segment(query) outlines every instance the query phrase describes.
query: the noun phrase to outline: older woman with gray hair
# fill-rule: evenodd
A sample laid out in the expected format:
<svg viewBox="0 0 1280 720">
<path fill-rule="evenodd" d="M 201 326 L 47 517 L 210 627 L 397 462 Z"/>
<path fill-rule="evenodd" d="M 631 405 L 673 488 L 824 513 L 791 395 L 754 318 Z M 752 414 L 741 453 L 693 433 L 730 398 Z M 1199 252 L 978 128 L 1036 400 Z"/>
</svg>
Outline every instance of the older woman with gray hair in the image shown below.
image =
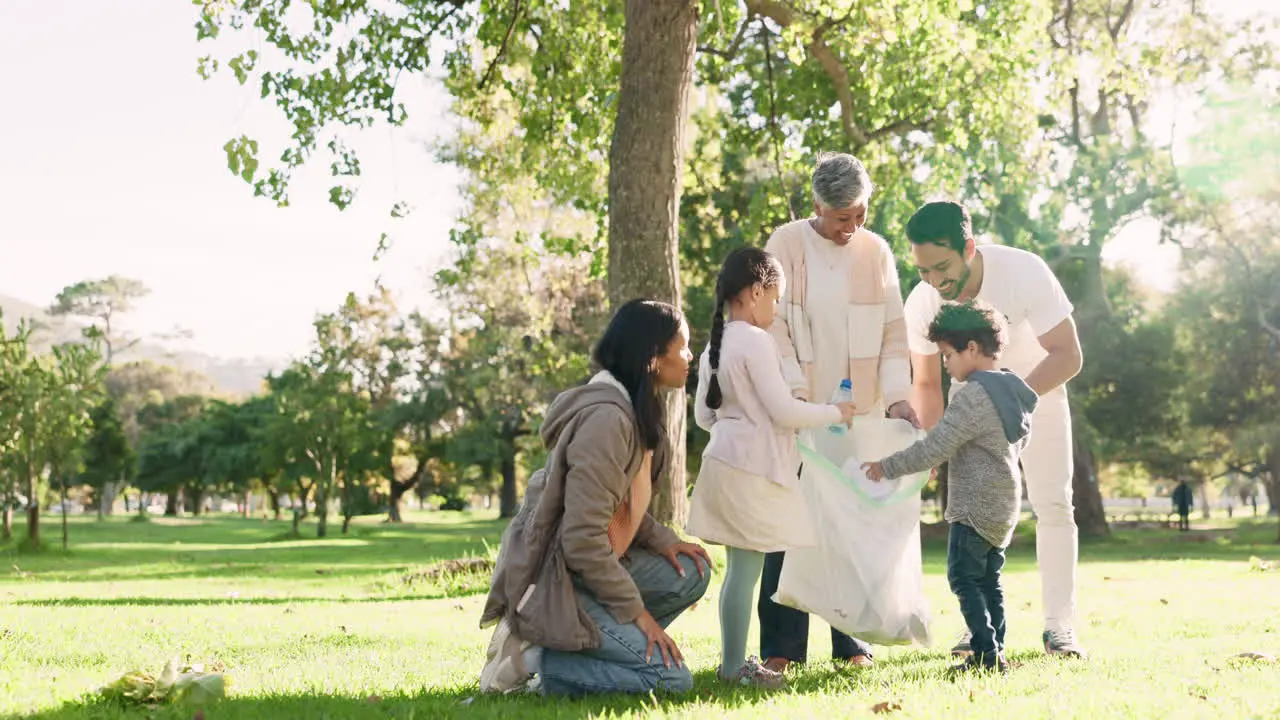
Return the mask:
<svg viewBox="0 0 1280 720">
<path fill-rule="evenodd" d="M 873 186 L 864 165 L 849 153 L 826 153 L 819 156 L 812 178 L 815 216 L 786 224 L 772 233 L 766 248 L 781 260 L 786 280 L 782 306 L 771 329 L 783 359 L 784 372 L 795 396 L 817 402 L 830 396 L 845 378 L 851 380 L 859 414 L 884 414 L 920 425 L 908 400 L 911 390 L 909 351 L 896 263 L 887 241 L 864 228 Z M 784 553 L 770 553 L 766 558 L 758 606 L 761 629 L 761 654 L 768 668 L 782 673 L 791 662 L 805 663 L 807 654 L 808 614 L 773 602 L 784 560 Z M 858 667 L 872 664 L 871 647 L 832 628 L 832 657 Z"/>
</svg>

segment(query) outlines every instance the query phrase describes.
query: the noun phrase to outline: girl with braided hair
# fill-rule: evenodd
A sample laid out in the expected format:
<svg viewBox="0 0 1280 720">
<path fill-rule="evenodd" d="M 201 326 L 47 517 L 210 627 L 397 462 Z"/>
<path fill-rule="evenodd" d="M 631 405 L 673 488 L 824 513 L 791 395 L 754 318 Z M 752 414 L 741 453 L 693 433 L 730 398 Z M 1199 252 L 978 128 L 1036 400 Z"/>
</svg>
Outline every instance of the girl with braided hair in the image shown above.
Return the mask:
<svg viewBox="0 0 1280 720">
<path fill-rule="evenodd" d="M 821 405 L 794 399 L 784 376 L 778 346 L 768 331 L 783 289 L 783 270 L 775 256 L 759 248 L 746 247 L 733 251 L 725 261 L 716 284 L 716 307 L 710 341 L 701 359 L 695 407 L 696 424 L 711 433 L 693 494 L 687 532 L 708 542 L 727 546 L 727 570 L 720 598 L 722 657 L 719 678 L 729 682 L 778 690 L 786 684 L 782 675 L 745 656 L 756 583 L 761 576 L 765 553 L 812 545 L 816 543 L 798 482 L 799 459 L 795 437 L 797 429 L 851 422 L 856 410 L 855 404 Z"/>
</svg>

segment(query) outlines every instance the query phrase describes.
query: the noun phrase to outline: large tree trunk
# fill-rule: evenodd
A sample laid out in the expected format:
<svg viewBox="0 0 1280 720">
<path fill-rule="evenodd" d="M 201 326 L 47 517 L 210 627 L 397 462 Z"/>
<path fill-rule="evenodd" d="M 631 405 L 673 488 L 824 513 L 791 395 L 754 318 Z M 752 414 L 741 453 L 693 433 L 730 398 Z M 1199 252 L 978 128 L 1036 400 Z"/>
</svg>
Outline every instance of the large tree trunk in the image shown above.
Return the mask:
<svg viewBox="0 0 1280 720">
<path fill-rule="evenodd" d="M 624 41 L 617 114 L 609 157 L 609 252 L 608 281 L 609 299 L 614 308 L 640 296 L 682 305 L 679 277 L 677 221 L 681 187 L 684 145 L 698 21 L 698 3 L 694 0 L 626 0 Z M 673 439 L 673 457 L 666 474 L 655 488 L 653 510 L 658 520 L 678 527 L 684 525 L 687 504 L 685 470 L 685 393 L 681 389 L 668 399 L 669 436 Z"/>
<path fill-rule="evenodd" d="M 344 475 L 342 480 L 341 511 L 343 519 L 341 530 L 342 536 L 347 534 L 354 511 L 352 504 L 351 487 L 350 477 Z"/>
<path fill-rule="evenodd" d="M 1269 481 L 1267 486 L 1267 490 L 1269 509 L 1269 514 L 1280 516 L 1280 470 L 1274 463 L 1280 462 L 1280 453 L 1274 452 L 1270 454 L 1271 458 L 1272 468 L 1269 472 Z"/>
<path fill-rule="evenodd" d="M 12 498 L 6 494 L 3 500 L 3 508 L 0 508 L 0 525 L 2 525 L 2 529 L 0 529 L 0 540 L 7 541 L 12 540 L 12 527 L 13 517 Z"/>
<path fill-rule="evenodd" d="M 1084 353 L 1084 362 L 1088 363 L 1093 331 L 1104 323 L 1110 322 L 1111 311 L 1106 295 L 1102 272 L 1101 248 L 1106 235 L 1099 223 L 1099 218 L 1095 217 L 1090 234 L 1090 244 L 1078 249 L 1083 265 L 1081 294 L 1076 304 L 1075 316 Z M 1110 534 L 1096 474 L 1096 465 L 1093 447 L 1083 440 L 1085 434 L 1076 426 L 1073 430 L 1073 467 L 1072 488 L 1075 518 L 1080 534 L 1085 536 L 1106 537 Z M 1072 407 L 1072 425 L 1084 421 L 1080 418 L 1081 406 Z"/>
<path fill-rule="evenodd" d="M 40 528 L 39 524 L 40 516 L 40 509 L 38 503 L 32 502 L 28 504 L 27 513 L 27 540 L 32 548 L 37 548 L 40 544 Z"/>
<path fill-rule="evenodd" d="M 668 467 L 653 495 L 651 510 L 655 518 L 676 528 L 683 528 L 688 517 L 687 460 L 686 428 L 687 416 L 687 398 L 684 389 L 667 393 L 667 413 L 669 436 L 675 439 L 671 444 L 671 455 Z"/>
<path fill-rule="evenodd" d="M 27 511 L 28 518 L 27 533 L 27 540 L 32 548 L 38 548 L 40 544 L 39 526 L 40 512 L 39 503 L 37 497 L 37 487 L 38 481 L 37 472 L 28 465 L 27 470 L 27 498 L 28 502 Z M 1272 494 L 1272 505 L 1275 506 L 1275 496 Z"/>
<path fill-rule="evenodd" d="M 327 537 L 327 526 L 329 493 L 333 487 L 336 475 L 335 468 L 321 468 L 321 479 L 316 482 L 315 489 L 316 498 L 317 530 L 317 538 Z"/>
<path fill-rule="evenodd" d="M 100 519 L 105 515 L 113 515 L 113 510 L 114 502 L 123 486 L 123 483 L 106 482 L 101 489 L 101 494 L 98 505 L 98 516 Z"/>
<path fill-rule="evenodd" d="M 304 486 L 301 482 L 297 482 L 297 486 L 299 490 L 301 517 L 304 520 L 308 515 L 307 503 L 310 496 L 315 488 L 315 482 L 308 486 Z"/>
<path fill-rule="evenodd" d="M 328 498 L 327 488 L 317 488 L 316 496 L 317 532 L 317 538 L 323 538 L 327 536 Z"/>
<path fill-rule="evenodd" d="M 282 515 L 280 500 L 280 493 L 273 488 L 269 487 L 268 492 L 269 503 L 275 520 L 280 520 Z"/>
<path fill-rule="evenodd" d="M 68 512 L 66 478 L 59 472 L 55 470 L 55 474 L 60 482 L 61 518 L 62 546 L 64 553 L 68 550 L 68 521 L 67 516 Z"/>
<path fill-rule="evenodd" d="M 1269 482 L 1267 490 L 1272 513 L 1280 517 L 1280 442 L 1273 442 L 1267 456 L 1268 474 Z M 1278 527 L 1276 542 L 1280 544 L 1280 527 Z"/>
<path fill-rule="evenodd" d="M 390 490 L 388 516 L 388 521 L 392 523 L 403 523 L 403 517 L 401 508 L 403 496 L 415 487 L 418 481 L 418 477 L 415 473 L 415 476 L 406 481 L 400 481 L 393 478 L 390 483 Z"/>
<path fill-rule="evenodd" d="M 166 504 L 164 516 L 169 517 L 175 517 L 179 514 L 178 511 L 180 503 L 180 489 L 171 490 L 167 495 Z"/>
<path fill-rule="evenodd" d="M 515 450 L 513 442 L 509 440 L 504 440 L 501 452 L 500 468 L 502 479 L 500 498 L 500 519 L 514 518 L 518 510 L 518 492 L 515 462 Z"/>
<path fill-rule="evenodd" d="M 1081 536 L 1107 537 L 1110 533 L 1098 484 L 1096 480 L 1094 455 L 1092 450 L 1081 438 L 1082 433 L 1073 433 L 1073 464 L 1072 491 L 1075 519 Z"/>
</svg>

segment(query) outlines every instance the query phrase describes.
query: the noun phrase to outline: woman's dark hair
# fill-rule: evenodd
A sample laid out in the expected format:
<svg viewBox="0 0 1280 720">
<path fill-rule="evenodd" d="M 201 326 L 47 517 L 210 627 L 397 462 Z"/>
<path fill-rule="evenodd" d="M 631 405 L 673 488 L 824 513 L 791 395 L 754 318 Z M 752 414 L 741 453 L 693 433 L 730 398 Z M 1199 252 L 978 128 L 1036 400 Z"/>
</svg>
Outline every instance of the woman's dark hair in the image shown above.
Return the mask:
<svg viewBox="0 0 1280 720">
<path fill-rule="evenodd" d="M 1006 330 L 1001 318 L 989 305 L 976 301 L 944 304 L 928 328 L 928 340 L 934 343 L 945 342 L 957 351 L 964 351 L 970 342 L 975 342 L 984 356 L 996 358 L 1006 343 Z"/>
<path fill-rule="evenodd" d="M 717 280 L 715 292 L 715 307 L 708 353 L 711 370 L 711 378 L 706 397 L 707 407 L 718 410 L 722 403 L 722 392 L 718 376 L 719 362 L 725 322 L 726 305 L 744 290 L 758 284 L 765 288 L 777 287 L 784 279 L 781 265 L 774 255 L 762 249 L 748 246 L 733 250 L 725 260 Z"/>
<path fill-rule="evenodd" d="M 613 375 L 626 389 L 631 399 L 641 437 L 647 449 L 656 449 L 666 434 L 664 405 L 655 381 L 654 361 L 666 353 L 671 342 L 679 334 L 683 319 L 681 311 L 668 303 L 637 298 L 621 306 L 614 315 L 594 351 L 593 359 L 597 366 Z"/>
</svg>

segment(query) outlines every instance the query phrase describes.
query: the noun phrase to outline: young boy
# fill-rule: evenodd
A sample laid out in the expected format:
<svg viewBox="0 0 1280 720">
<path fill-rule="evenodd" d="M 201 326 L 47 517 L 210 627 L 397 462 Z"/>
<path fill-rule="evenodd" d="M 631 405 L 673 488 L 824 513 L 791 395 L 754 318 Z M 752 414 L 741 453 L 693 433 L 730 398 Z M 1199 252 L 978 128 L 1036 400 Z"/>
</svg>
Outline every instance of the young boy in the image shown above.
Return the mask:
<svg viewBox="0 0 1280 720">
<path fill-rule="evenodd" d="M 948 551 L 948 578 L 972 637 L 972 654 L 954 670 L 997 669 L 1003 672 L 1007 667 L 1003 654 L 1006 625 L 1000 574 L 1020 510 L 1021 480 L 1018 458 L 1030 435 L 1032 415 L 1039 397 L 1014 373 L 997 369 L 997 359 L 1005 342 L 1005 329 L 989 307 L 972 302 L 944 305 L 929 327 L 929 340 L 937 344 L 950 375 L 962 385 L 932 433 L 914 445 L 881 461 L 862 466 L 873 481 L 920 472 L 950 460 L 945 518 L 951 524 Z"/>
</svg>

